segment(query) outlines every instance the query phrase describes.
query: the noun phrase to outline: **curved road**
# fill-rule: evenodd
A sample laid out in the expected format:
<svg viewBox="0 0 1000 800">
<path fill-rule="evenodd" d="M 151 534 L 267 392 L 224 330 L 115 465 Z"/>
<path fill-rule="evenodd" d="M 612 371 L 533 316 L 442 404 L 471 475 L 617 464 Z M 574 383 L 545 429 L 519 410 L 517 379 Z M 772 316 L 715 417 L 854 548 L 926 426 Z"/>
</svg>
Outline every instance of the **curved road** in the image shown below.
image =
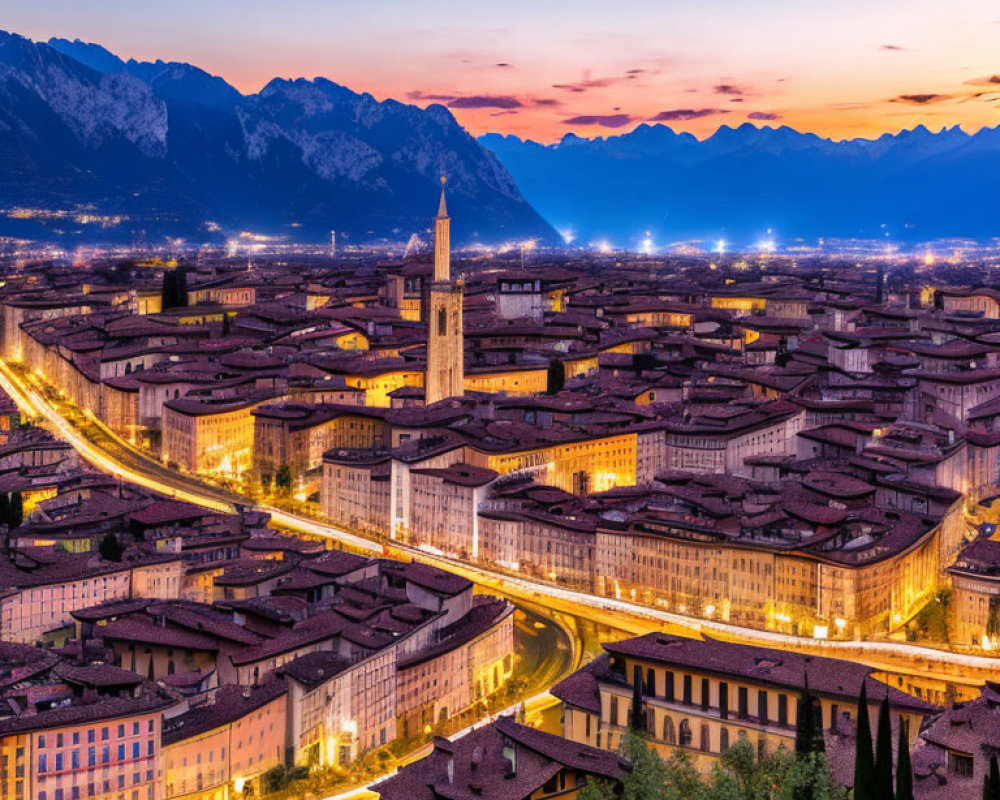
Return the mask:
<svg viewBox="0 0 1000 800">
<path fill-rule="evenodd" d="M 333 539 L 348 547 L 364 552 L 420 561 L 463 575 L 482 587 L 520 601 L 533 602 L 578 619 L 593 621 L 613 631 L 632 635 L 664 630 L 686 636 L 705 634 L 732 641 L 858 660 L 888 672 L 976 686 L 996 674 L 1000 660 L 893 641 L 846 641 L 822 640 L 745 628 L 717 621 L 696 619 L 621 600 L 611 599 L 505 574 L 398 543 L 384 544 L 335 526 L 269 506 L 260 506 L 278 525 L 315 536 Z M 103 470 L 160 493 L 222 511 L 232 511 L 234 503 L 251 503 L 243 497 L 204 484 L 195 477 L 181 474 L 149 458 L 103 427 L 100 446 L 86 438 L 30 383 L 23 380 L 0 359 L 0 385 L 29 415 L 42 417 L 89 462 Z"/>
</svg>

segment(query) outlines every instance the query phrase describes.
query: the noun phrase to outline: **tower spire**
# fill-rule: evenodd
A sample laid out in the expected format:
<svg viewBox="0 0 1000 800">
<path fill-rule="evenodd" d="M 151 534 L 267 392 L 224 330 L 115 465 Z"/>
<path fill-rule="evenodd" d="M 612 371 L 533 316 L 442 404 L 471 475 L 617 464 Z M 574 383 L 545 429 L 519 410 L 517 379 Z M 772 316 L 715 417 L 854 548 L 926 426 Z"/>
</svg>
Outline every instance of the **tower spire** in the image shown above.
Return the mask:
<svg viewBox="0 0 1000 800">
<path fill-rule="evenodd" d="M 463 282 L 450 280 L 450 224 L 445 197 L 446 178 L 442 176 L 442 192 L 438 213 L 434 223 L 435 234 L 433 279 L 430 283 L 427 299 L 429 306 L 426 318 L 428 323 L 427 360 L 424 385 L 426 404 L 432 404 L 445 398 L 462 396 L 464 391 L 463 302 L 464 293 Z"/>
<path fill-rule="evenodd" d="M 440 218 L 448 218 L 448 213 L 446 205 L 445 192 L 445 187 L 447 179 L 443 174 L 440 179 L 442 187 L 441 195 L 437 217 Z"/>
<path fill-rule="evenodd" d="M 441 176 L 442 190 L 438 212 L 435 222 L 435 253 L 433 277 L 435 281 L 450 281 L 450 220 L 446 206 L 445 193 L 446 177 Z"/>
</svg>

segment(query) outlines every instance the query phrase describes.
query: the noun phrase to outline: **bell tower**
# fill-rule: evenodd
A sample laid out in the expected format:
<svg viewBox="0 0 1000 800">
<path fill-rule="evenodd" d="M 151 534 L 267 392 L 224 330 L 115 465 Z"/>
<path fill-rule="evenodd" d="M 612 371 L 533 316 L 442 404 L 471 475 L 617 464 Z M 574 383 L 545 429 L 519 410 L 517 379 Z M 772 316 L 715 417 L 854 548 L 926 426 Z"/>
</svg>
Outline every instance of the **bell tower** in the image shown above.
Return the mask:
<svg viewBox="0 0 1000 800">
<path fill-rule="evenodd" d="M 465 283 L 461 280 L 452 281 L 450 274 L 450 218 L 446 207 L 445 190 L 446 179 L 442 176 L 442 192 L 435 224 L 434 270 L 429 292 L 427 363 L 425 373 L 425 401 L 428 405 L 449 397 L 463 396 L 464 391 L 464 349 L 462 309 Z"/>
</svg>

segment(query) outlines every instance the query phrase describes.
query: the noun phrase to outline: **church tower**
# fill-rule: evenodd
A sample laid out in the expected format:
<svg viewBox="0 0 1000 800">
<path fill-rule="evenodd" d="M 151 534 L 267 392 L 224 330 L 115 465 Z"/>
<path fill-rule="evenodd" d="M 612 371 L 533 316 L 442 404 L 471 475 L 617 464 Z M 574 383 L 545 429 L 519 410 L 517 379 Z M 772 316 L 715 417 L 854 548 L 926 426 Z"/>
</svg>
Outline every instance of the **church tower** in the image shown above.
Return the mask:
<svg viewBox="0 0 1000 800">
<path fill-rule="evenodd" d="M 429 292 L 427 362 L 425 374 L 425 403 L 431 404 L 449 397 L 461 397 L 464 392 L 464 350 L 462 309 L 464 293 L 464 281 L 452 281 L 450 274 L 450 220 L 446 207 L 444 185 L 446 178 L 442 177 L 442 193 L 438 212 L 435 222 L 435 252 L 433 278 Z"/>
</svg>

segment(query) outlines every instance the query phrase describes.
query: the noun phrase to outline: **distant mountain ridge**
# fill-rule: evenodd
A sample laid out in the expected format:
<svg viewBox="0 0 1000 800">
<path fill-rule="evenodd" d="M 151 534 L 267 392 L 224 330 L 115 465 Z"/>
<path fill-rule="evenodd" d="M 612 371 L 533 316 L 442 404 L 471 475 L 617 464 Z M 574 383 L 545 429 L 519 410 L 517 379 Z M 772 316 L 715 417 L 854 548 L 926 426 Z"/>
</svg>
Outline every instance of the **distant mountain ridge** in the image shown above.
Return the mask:
<svg viewBox="0 0 1000 800">
<path fill-rule="evenodd" d="M 721 238 L 740 246 L 751 245 L 773 231 L 780 244 L 799 238 L 811 242 L 820 237 L 852 237 L 898 241 L 920 241 L 954 236 L 984 239 L 1000 235 L 1000 128 L 985 128 L 971 136 L 955 126 L 934 134 L 923 126 L 870 140 L 834 141 L 784 126 L 758 128 L 748 122 L 736 128 L 723 126 L 705 141 L 662 125 L 643 125 L 624 135 L 587 139 L 569 133 L 554 146 L 497 134 L 482 135 L 479 141 L 498 156 L 517 181 L 528 201 L 559 229 L 572 229 L 582 242 L 607 239 L 618 245 L 633 244 L 649 230 L 657 243 L 698 238 L 711 242 Z"/>
<path fill-rule="evenodd" d="M 503 165 L 468 134 L 444 106 L 418 107 L 354 92 L 325 79 L 272 80 L 260 93 L 245 96 L 223 80 L 187 63 L 125 61 L 98 45 L 60 39 L 40 43 L 0 31 L 0 211 L 21 208 L 55 210 L 89 208 L 94 216 L 126 217 L 97 225 L 62 216 L 54 220 L 0 213 L 0 235 L 104 241 L 177 236 L 200 241 L 248 230 L 304 241 L 324 241 L 334 228 L 351 243 L 407 239 L 413 231 L 426 231 L 436 207 L 440 175 L 447 174 L 455 243 L 492 242 L 531 237 L 554 242 L 557 234 L 525 200 Z"/>
</svg>

